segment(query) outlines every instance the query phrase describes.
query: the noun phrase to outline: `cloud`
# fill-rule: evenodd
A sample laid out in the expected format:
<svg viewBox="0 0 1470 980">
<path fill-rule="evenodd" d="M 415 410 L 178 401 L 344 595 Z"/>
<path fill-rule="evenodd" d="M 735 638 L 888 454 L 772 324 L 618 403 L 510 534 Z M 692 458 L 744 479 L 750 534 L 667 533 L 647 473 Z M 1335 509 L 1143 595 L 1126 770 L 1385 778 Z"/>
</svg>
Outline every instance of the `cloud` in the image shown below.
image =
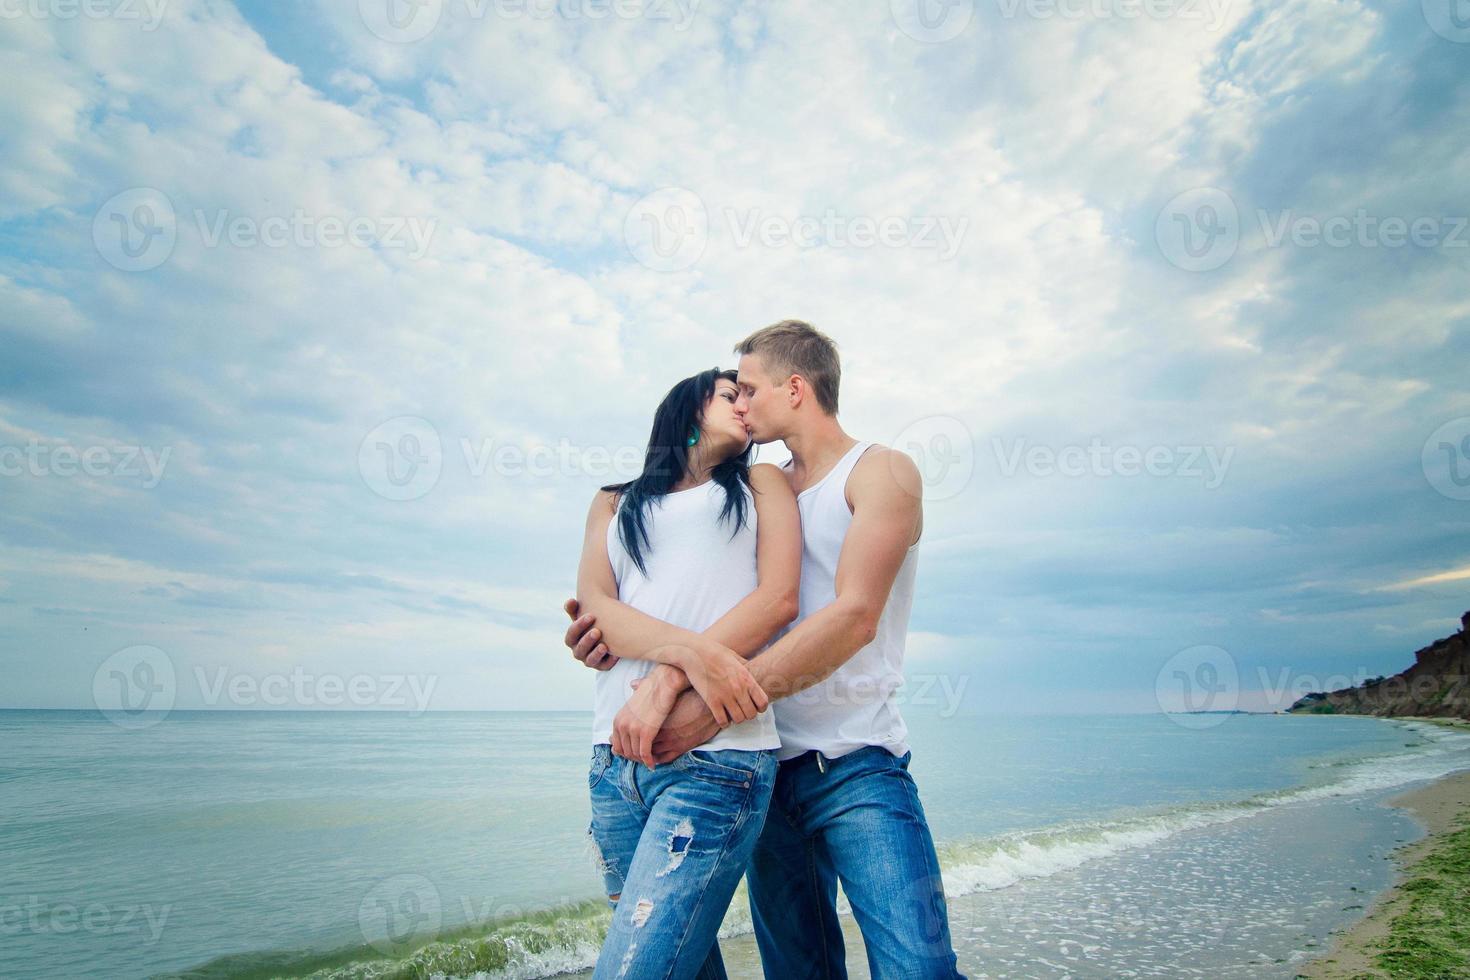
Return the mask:
<svg viewBox="0 0 1470 980">
<path fill-rule="evenodd" d="M 70 641 L 9 695 L 17 703 L 86 703 L 92 668 L 111 648 L 154 642 L 186 664 L 415 664 L 454 679 L 455 706 L 585 706 L 585 680 L 560 653 L 559 599 L 571 588 L 587 499 L 642 442 L 654 404 L 677 378 L 731 358 L 733 341 L 786 315 L 809 318 L 837 337 L 844 355 L 843 423 L 857 436 L 907 444 L 937 474 L 965 454 L 969 480 L 927 502 L 914 658 L 1002 672 L 1022 704 L 1099 685 L 1152 698 L 1153 672 L 1177 648 L 1212 642 L 1261 667 L 1332 649 L 1389 672 L 1446 614 L 1423 569 L 1463 566 L 1464 505 L 1435 492 L 1419 463 L 1429 433 L 1470 411 L 1463 399 L 1466 252 L 1449 241 L 1470 166 L 1458 136 L 1470 122 L 1462 50 L 1431 32 L 1416 9 L 1353 3 L 1224 4 L 1204 19 L 1034 16 L 1025 4 L 982 8 L 959 39 L 932 45 L 905 35 L 883 5 L 840 12 L 814 5 L 677 4 L 677 17 L 517 18 L 492 5 L 451 3 L 420 41 L 384 40 L 351 4 L 257 5 L 175 0 L 152 31 L 125 20 L 16 18 L 0 41 L 17 82 L 0 96 L 0 449 L 40 467 L 4 477 L 4 628 L 17 639 L 0 666 L 25 664 L 63 612 L 91 617 L 85 645 Z M 1162 208 L 1194 187 L 1222 191 L 1239 214 L 1238 240 L 1224 265 L 1202 274 L 1174 265 L 1157 232 Z M 1352 219 L 1435 219 L 1436 245 L 1301 245 L 1276 229 Z M 627 239 L 645 225 L 704 216 L 695 259 L 672 269 Z M 381 448 L 433 457 L 436 482 L 417 499 L 389 499 Z M 156 267 L 127 272 L 128 253 L 161 217 L 174 234 Z M 1005 462 L 1016 447 L 1089 460 L 1075 476 Z M 67 473 L 60 447 L 103 452 L 112 470 Z M 1171 469 L 1123 476 L 1117 461 L 1166 451 Z M 107 210 L 143 190 L 169 213 Z M 692 213 L 636 210 L 670 188 Z M 937 441 L 936 415 L 959 421 L 969 440 Z M 416 441 L 375 443 L 410 416 Z M 1214 454 L 1217 483 L 1185 471 Z M 146 455 L 166 462 L 148 487 Z"/>
</svg>

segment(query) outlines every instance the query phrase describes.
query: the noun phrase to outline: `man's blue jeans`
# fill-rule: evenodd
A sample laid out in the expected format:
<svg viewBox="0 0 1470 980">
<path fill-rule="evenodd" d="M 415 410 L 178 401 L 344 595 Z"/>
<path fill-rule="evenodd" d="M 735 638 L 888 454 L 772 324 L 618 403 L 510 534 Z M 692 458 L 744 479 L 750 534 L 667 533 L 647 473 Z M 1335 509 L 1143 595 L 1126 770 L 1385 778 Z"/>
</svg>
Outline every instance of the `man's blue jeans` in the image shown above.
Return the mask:
<svg viewBox="0 0 1470 980">
<path fill-rule="evenodd" d="M 595 745 L 588 777 L 592 808 L 590 833 L 600 855 L 607 893 L 614 906 L 613 918 L 594 973 L 595 980 L 625 977 L 637 980 L 722 980 L 726 975 L 715 938 L 764 821 L 777 769 L 775 751 L 693 750 L 656 769 L 612 755 L 610 745 Z"/>
<path fill-rule="evenodd" d="M 753 921 L 766 977 L 770 980 L 828 980 L 846 977 L 844 940 L 836 909 L 836 892 L 839 879 L 863 936 L 873 980 L 951 980 L 960 976 L 952 945 L 938 860 L 913 779 L 907 771 L 911 753 L 899 758 L 880 746 L 869 746 L 832 760 L 810 752 L 780 763 L 770 809 L 747 873 Z"/>
</svg>

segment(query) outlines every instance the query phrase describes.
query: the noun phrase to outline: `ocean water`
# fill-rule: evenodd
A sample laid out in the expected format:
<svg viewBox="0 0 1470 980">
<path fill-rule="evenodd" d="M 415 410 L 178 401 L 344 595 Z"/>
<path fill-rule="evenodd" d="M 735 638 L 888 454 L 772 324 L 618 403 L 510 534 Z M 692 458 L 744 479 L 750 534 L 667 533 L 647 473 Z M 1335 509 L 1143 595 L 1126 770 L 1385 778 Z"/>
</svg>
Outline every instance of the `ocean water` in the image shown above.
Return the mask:
<svg viewBox="0 0 1470 980">
<path fill-rule="evenodd" d="M 586 842 L 587 713 L 172 713 L 151 727 L 125 731 L 92 712 L 0 711 L 0 977 L 543 977 L 584 971 L 593 962 L 607 914 Z M 1330 716 L 1229 716 L 1182 719 L 1159 715 L 1048 717 L 940 716 L 910 709 L 915 776 L 938 844 L 961 966 L 971 977 L 1286 977 L 1391 881 L 1389 850 L 1421 832 L 1386 796 L 1470 765 L 1470 734 L 1421 723 Z M 733 976 L 759 976 L 742 890 L 722 929 Z M 860 941 L 848 948 L 854 976 L 863 975 Z"/>
</svg>

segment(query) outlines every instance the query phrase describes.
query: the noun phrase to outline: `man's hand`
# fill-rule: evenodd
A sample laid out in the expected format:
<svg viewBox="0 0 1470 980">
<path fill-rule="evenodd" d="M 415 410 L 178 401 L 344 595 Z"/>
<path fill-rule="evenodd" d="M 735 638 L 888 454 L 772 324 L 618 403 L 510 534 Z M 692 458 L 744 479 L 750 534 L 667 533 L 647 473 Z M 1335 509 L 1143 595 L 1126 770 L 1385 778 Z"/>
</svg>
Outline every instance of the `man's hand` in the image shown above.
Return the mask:
<svg viewBox="0 0 1470 980">
<path fill-rule="evenodd" d="M 679 692 L 688 686 L 678 669 L 661 665 L 640 681 L 634 681 L 635 691 L 618 713 L 613 724 L 611 743 L 612 753 L 655 768 L 656 764 L 652 745 L 665 719 L 673 708 Z"/>
<path fill-rule="evenodd" d="M 564 636 L 564 644 L 572 650 L 574 658 L 588 667 L 599 670 L 608 670 L 619 661 L 601 641 L 601 631 L 595 628 L 595 619 L 592 615 L 578 616 L 580 605 L 573 597 L 564 604 L 564 609 L 572 622 Z"/>
<path fill-rule="evenodd" d="M 719 732 L 720 727 L 706 704 L 696 691 L 687 690 L 679 696 L 652 745 L 653 757 L 658 764 L 665 764 L 687 751 L 707 742 Z"/>
</svg>

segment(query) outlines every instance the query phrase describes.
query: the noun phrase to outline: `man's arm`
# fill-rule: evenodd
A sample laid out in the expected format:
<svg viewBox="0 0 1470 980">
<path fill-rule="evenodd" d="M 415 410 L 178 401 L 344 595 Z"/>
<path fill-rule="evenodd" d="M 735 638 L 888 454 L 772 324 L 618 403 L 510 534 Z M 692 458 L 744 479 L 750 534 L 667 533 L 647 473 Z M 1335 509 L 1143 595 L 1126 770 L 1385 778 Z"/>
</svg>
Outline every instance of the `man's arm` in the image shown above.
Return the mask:
<svg viewBox="0 0 1470 980">
<path fill-rule="evenodd" d="M 750 663 L 752 674 L 772 699 L 789 696 L 823 681 L 873 638 L 893 584 L 908 551 L 922 531 L 922 482 L 916 465 L 905 455 L 892 449 L 876 448 L 865 453 L 849 477 L 846 494 L 853 509 L 853 519 L 843 543 L 836 575 L 836 597 L 832 603 L 812 614 Z M 712 736 L 713 717 L 692 692 L 684 692 L 654 746 L 656 759 L 663 763 Z"/>
</svg>

